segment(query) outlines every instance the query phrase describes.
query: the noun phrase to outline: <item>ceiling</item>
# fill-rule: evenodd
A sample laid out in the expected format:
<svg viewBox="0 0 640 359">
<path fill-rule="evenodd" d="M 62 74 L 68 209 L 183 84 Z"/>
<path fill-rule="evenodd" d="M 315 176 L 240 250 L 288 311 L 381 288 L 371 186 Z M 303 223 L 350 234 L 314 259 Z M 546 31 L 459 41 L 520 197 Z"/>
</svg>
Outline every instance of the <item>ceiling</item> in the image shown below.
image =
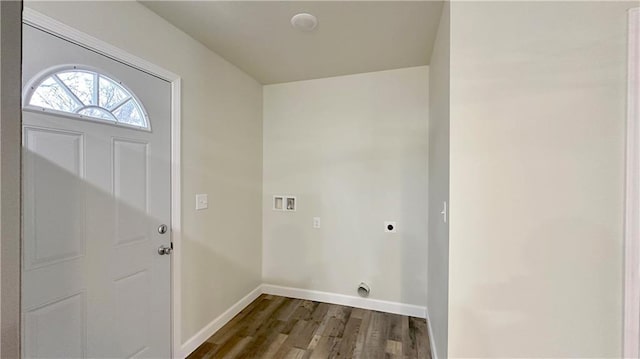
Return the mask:
<svg viewBox="0 0 640 359">
<path fill-rule="evenodd" d="M 439 21 L 442 5 L 441 1 L 141 1 L 141 3 L 203 44 L 264 84 L 278 83 L 424 65 L 428 64 Z M 300 12 L 309 12 L 318 18 L 318 28 L 312 32 L 304 32 L 294 29 L 290 23 L 291 17 Z"/>
</svg>

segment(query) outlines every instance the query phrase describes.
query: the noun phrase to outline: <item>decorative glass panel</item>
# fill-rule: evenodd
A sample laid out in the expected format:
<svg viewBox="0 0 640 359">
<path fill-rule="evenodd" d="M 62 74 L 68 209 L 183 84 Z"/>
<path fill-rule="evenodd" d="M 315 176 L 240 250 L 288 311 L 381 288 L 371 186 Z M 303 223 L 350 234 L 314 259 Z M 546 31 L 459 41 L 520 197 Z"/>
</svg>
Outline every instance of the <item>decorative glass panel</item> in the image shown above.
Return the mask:
<svg viewBox="0 0 640 359">
<path fill-rule="evenodd" d="M 64 90 L 63 86 L 54 79 L 50 77 L 42 82 L 37 88 L 31 97 L 29 104 L 40 107 L 49 108 L 65 112 L 73 112 L 81 106 L 71 95 Z"/>
<path fill-rule="evenodd" d="M 119 121 L 127 124 L 144 127 L 145 126 L 143 117 L 142 116 L 137 105 L 136 104 L 133 99 L 129 99 L 126 103 L 114 110 L 113 113 Z"/>
<path fill-rule="evenodd" d="M 84 105 L 95 105 L 94 98 L 94 74 L 82 71 L 70 71 L 68 72 L 62 72 L 57 74 L 58 77 Z"/>
<path fill-rule="evenodd" d="M 99 106 L 106 108 L 111 109 L 124 100 L 128 99 L 129 95 L 124 91 L 123 91 L 119 85 L 109 79 L 100 76 L 99 81 Z"/>
<path fill-rule="evenodd" d="M 78 114 L 87 116 L 97 118 L 114 121 L 115 120 L 116 120 L 113 115 L 109 112 L 101 108 L 97 107 L 88 107 L 78 111 Z"/>
<path fill-rule="evenodd" d="M 102 74 L 87 70 L 74 69 L 60 71 L 45 77 L 34 86 L 28 101 L 28 105 L 44 109 L 49 109 L 95 119 L 111 121 L 115 123 L 144 128 L 149 128 L 146 116 L 141 105 L 130 92 L 119 83 Z"/>
</svg>

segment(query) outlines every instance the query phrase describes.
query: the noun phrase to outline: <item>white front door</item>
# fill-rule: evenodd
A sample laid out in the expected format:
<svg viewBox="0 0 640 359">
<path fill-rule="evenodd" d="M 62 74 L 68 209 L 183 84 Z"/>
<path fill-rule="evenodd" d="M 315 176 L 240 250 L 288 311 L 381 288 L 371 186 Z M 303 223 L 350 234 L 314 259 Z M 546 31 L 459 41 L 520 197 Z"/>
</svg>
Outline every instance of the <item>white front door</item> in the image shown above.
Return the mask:
<svg viewBox="0 0 640 359">
<path fill-rule="evenodd" d="M 158 253 L 158 247 L 171 247 L 170 228 L 164 234 L 158 227 L 170 224 L 170 114 L 171 88 L 168 82 L 32 27 L 25 25 L 23 36 L 23 84 L 24 88 L 23 135 L 23 215 L 22 302 L 23 354 L 24 358 L 127 358 L 131 357 L 170 358 L 170 255 Z"/>
</svg>

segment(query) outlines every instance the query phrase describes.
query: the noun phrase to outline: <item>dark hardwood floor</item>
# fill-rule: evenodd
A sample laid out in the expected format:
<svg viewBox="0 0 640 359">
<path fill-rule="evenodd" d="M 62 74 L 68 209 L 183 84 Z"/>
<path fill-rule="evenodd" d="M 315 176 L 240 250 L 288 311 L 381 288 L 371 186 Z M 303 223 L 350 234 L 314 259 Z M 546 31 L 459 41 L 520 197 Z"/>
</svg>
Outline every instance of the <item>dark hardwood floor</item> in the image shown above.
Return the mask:
<svg viewBox="0 0 640 359">
<path fill-rule="evenodd" d="M 324 303 L 266 295 L 262 295 L 241 312 L 190 355 L 187 359 L 214 358 L 358 358 L 364 359 L 387 358 L 431 358 L 426 320 L 422 319 Z"/>
</svg>

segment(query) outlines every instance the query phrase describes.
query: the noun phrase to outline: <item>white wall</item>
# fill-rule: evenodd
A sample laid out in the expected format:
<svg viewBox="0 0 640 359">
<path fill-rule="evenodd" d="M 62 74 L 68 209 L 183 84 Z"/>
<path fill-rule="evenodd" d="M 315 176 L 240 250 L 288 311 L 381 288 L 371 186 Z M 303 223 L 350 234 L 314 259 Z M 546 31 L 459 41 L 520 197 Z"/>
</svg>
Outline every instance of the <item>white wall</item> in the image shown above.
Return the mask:
<svg viewBox="0 0 640 359">
<path fill-rule="evenodd" d="M 429 125 L 429 222 L 428 275 L 428 295 L 427 308 L 431 326 L 434 349 L 439 358 L 447 358 L 448 312 L 449 265 L 449 227 L 441 214 L 444 202 L 449 202 L 449 93 L 450 75 L 449 71 L 450 33 L 450 5 L 447 1 L 444 6 L 430 62 L 429 99 L 430 104 Z"/>
<path fill-rule="evenodd" d="M 198 331 L 261 283 L 261 232 L 262 108 L 262 87 L 256 81 L 137 2 L 29 2 L 25 5 L 178 74 L 182 77 L 182 214 L 182 342 L 186 341 Z M 209 193 L 209 210 L 198 212 L 194 211 L 196 193 Z"/>
<path fill-rule="evenodd" d="M 18 358 L 20 354 L 20 341 L 19 337 L 20 317 L 20 279 L 20 165 L 21 143 L 21 99 L 20 95 L 21 81 L 20 71 L 21 61 L 21 19 L 22 1 L 0 1 L 0 8 L 0 72 L 0 106 L 0 234 L 1 254 L 0 261 L 2 265 L 0 285 L 0 325 L 1 329 L 0 350 L 0 358 Z"/>
<path fill-rule="evenodd" d="M 621 357 L 622 336 L 622 227 L 625 125 L 627 9 L 639 3 L 601 2 L 451 2 L 451 178 L 450 182 L 451 218 L 450 234 L 449 357 Z"/>
<path fill-rule="evenodd" d="M 424 306 L 426 302 L 427 204 L 427 184 L 428 66 L 264 86 L 263 278 L 266 283 L 356 296 L 356 287 L 363 279 L 371 285 L 371 298 Z M 298 210 L 294 213 L 272 212 L 272 195 L 289 194 L 297 196 Z M 385 220 L 397 221 L 398 234 L 385 234 L 383 230 Z M 321 229 L 312 228 L 312 217 L 321 217 Z"/>
</svg>

